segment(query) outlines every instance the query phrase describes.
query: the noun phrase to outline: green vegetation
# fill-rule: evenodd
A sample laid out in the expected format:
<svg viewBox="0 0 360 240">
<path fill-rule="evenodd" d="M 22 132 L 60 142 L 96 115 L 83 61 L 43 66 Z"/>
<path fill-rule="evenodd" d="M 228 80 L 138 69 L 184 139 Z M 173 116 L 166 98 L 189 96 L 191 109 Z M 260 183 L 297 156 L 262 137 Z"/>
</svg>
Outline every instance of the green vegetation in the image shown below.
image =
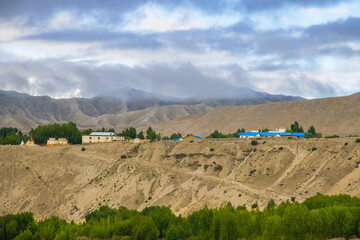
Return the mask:
<svg viewBox="0 0 360 240">
<path fill-rule="evenodd" d="M 83 147 L 82 146 L 81 151 L 85 151 L 86 149 L 87 148 Z"/>
<path fill-rule="evenodd" d="M 240 128 L 234 133 L 226 134 L 219 132 L 216 128 L 215 131 L 205 138 L 236 138 L 238 133 L 243 132 L 245 132 L 245 129 L 244 128 L 240 129 Z"/>
<path fill-rule="evenodd" d="M 337 135 L 333 135 L 329 136 L 325 136 L 324 138 L 339 138 L 339 136 Z"/>
<path fill-rule="evenodd" d="M 129 127 L 131 128 L 127 128 L 120 133 L 119 134 L 120 136 L 124 136 L 125 138 L 128 137 L 132 139 L 135 139 L 137 136 L 137 132 L 135 128 L 133 127 Z"/>
<path fill-rule="evenodd" d="M 81 144 L 82 139 L 82 135 L 80 131 L 78 129 L 75 123 L 71 122 L 68 123 L 60 124 L 55 123 L 46 125 L 38 126 L 35 130 L 31 128 L 30 135 L 36 144 L 46 144 L 48 139 L 51 138 L 66 138 L 70 144 Z"/>
<path fill-rule="evenodd" d="M 151 127 L 152 126 L 149 126 L 146 132 L 147 134 L 146 138 L 151 140 L 151 142 L 152 142 L 156 140 L 159 140 L 157 141 L 161 140 L 161 135 L 156 133 Z"/>
<path fill-rule="evenodd" d="M 292 125 L 291 123 L 290 129 L 286 129 L 286 132 L 304 132 L 303 127 L 299 125 L 299 124 L 296 120 Z"/>
<path fill-rule="evenodd" d="M 356 138 L 356 143 L 360 143 L 360 138 L 358 138 L 357 140 Z"/>
<path fill-rule="evenodd" d="M 22 140 L 23 141 L 25 142 L 28 140 L 28 136 L 24 135 L 23 134 L 23 133 L 16 128 L 8 127 L 10 128 L 4 127 L 0 129 L 0 145 L 8 145 L 6 144 L 16 145 L 20 144 Z"/>
<path fill-rule="evenodd" d="M 171 140 L 175 139 L 182 138 L 182 137 L 181 133 L 173 133 L 170 137 L 170 139 L 173 139 Z"/>
<path fill-rule="evenodd" d="M 254 140 L 252 140 L 251 143 L 251 145 L 255 146 L 258 145 L 258 141 Z"/>
<path fill-rule="evenodd" d="M 266 208 L 262 211 L 258 210 L 258 202 L 253 203 L 249 211 L 243 205 L 235 208 L 229 203 L 221 208 L 213 209 L 204 208 L 191 214 L 187 217 L 175 216 L 168 207 L 148 207 L 140 212 L 122 207 L 114 209 L 105 206 L 85 216 L 86 222 L 77 224 L 73 222 L 69 223 L 56 217 L 52 217 L 41 221 L 35 221 L 32 213 L 9 214 L 0 218 L 0 240 L 14 239 L 18 240 L 35 239 L 59 239 L 72 240 L 82 236 L 94 239 L 114 239 L 127 236 L 125 239 L 235 239 L 262 239 L 266 240 L 281 239 L 307 240 L 313 239 L 346 238 L 360 236 L 360 199 L 346 195 L 327 196 L 319 194 L 306 200 L 301 204 L 296 202 L 293 196 L 290 201 L 284 202 L 277 206 L 274 201 L 270 200 Z"/>
<path fill-rule="evenodd" d="M 141 140 L 145 139 L 145 137 L 143 131 L 141 131 L 137 134 L 137 138 L 141 139 Z"/>
</svg>

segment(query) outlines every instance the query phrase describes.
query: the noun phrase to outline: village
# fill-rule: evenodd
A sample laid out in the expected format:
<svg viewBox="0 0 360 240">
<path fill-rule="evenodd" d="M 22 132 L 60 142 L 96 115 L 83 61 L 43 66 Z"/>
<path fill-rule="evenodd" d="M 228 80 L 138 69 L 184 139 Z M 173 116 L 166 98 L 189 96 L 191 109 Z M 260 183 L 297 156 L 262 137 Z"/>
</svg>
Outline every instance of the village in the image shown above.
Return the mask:
<svg viewBox="0 0 360 240">
<path fill-rule="evenodd" d="M 126 142 L 137 144 L 146 143 L 152 141 L 149 139 L 143 139 L 137 138 L 131 139 L 127 139 L 126 140 L 124 136 L 120 136 L 114 132 L 92 132 L 91 134 L 82 136 L 82 145 L 86 145 L 100 143 Z M 270 130 L 265 132 L 259 131 L 240 132 L 236 134 L 236 137 L 240 139 L 266 138 L 280 138 L 289 137 L 304 138 L 306 133 L 310 135 L 312 133 L 294 132 L 287 132 L 286 129 L 279 129 L 275 130 Z M 47 147 L 60 146 L 65 146 L 69 144 L 67 138 L 48 138 L 46 145 Z M 169 139 L 169 140 L 178 142 L 187 141 L 196 141 L 208 139 L 197 135 L 192 134 L 184 137 L 180 137 Z M 20 145 L 23 145 L 31 147 L 36 145 L 31 137 L 26 143 L 23 140 Z"/>
</svg>

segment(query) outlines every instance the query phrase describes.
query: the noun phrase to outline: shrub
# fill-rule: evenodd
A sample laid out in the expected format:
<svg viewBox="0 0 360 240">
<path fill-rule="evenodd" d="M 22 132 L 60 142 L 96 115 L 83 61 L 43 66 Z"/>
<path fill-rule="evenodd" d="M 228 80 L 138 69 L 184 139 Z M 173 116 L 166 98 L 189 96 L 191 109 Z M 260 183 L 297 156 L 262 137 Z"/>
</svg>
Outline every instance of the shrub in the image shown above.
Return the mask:
<svg viewBox="0 0 360 240">
<path fill-rule="evenodd" d="M 211 153 L 213 150 L 214 152 L 214 148 L 210 148 Z"/>
<path fill-rule="evenodd" d="M 318 148 L 317 147 L 313 147 L 312 150 L 312 151 L 316 151 Z"/>
<path fill-rule="evenodd" d="M 258 208 L 258 203 L 257 202 L 253 204 L 251 206 L 252 209 Z"/>
<path fill-rule="evenodd" d="M 279 147 L 279 150 L 283 150 L 284 148 L 283 147 Z"/>
<path fill-rule="evenodd" d="M 348 145 L 348 143 L 347 141 L 344 145 L 346 145 L 344 146 Z"/>
<path fill-rule="evenodd" d="M 191 140 L 190 139 L 190 143 L 193 143 L 195 141 Z"/>
<path fill-rule="evenodd" d="M 85 151 L 86 149 L 87 148 L 83 147 L 82 146 L 81 151 Z"/>
<path fill-rule="evenodd" d="M 126 159 L 126 155 L 121 155 L 121 159 Z"/>
<path fill-rule="evenodd" d="M 358 138 L 357 140 L 356 138 L 356 143 L 360 143 L 360 138 Z"/>
<path fill-rule="evenodd" d="M 258 145 L 258 141 L 254 140 L 252 140 L 251 143 L 251 145 L 255 146 Z"/>
</svg>

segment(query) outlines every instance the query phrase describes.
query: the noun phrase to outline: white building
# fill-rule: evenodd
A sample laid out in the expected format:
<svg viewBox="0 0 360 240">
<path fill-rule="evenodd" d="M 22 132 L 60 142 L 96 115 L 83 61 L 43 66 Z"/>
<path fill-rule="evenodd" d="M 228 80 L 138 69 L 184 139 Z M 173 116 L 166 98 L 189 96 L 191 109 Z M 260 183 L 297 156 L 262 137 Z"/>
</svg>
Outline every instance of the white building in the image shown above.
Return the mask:
<svg viewBox="0 0 360 240">
<path fill-rule="evenodd" d="M 123 136 L 118 136 L 113 132 L 93 132 L 89 135 L 86 135 L 82 136 L 82 144 L 97 143 L 104 143 L 109 142 L 125 140 Z"/>
</svg>

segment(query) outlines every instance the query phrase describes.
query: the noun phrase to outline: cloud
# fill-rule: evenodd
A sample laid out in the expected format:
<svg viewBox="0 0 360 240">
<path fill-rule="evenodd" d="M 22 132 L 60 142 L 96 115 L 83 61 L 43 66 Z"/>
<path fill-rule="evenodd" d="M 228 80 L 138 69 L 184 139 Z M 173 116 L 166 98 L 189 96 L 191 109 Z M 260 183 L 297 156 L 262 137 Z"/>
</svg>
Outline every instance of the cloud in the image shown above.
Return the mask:
<svg viewBox="0 0 360 240">
<path fill-rule="evenodd" d="M 23 62 L 10 62 L 8 63 L 0 62 L 0 75 L 2 83 L 7 83 L 4 89 L 11 90 L 15 90 L 36 95 L 48 95 L 59 98 L 82 94 L 85 97 L 92 97 L 117 88 L 129 87 L 138 88 L 156 93 L 173 96 L 206 98 L 213 97 L 222 97 L 226 95 L 231 95 L 233 87 L 250 87 L 251 83 L 245 71 L 239 65 L 230 65 L 218 66 L 216 69 L 208 67 L 197 67 L 191 64 L 175 64 L 156 63 L 143 66 L 128 67 L 128 66 L 117 64 L 98 65 L 66 62 L 52 59 L 54 60 Z M 206 73 L 211 68 L 212 74 Z"/>
<path fill-rule="evenodd" d="M 345 2 L 348 0 L 276 0 L 272 1 L 264 0 L 244 0 L 239 4 L 242 6 L 247 10 L 250 11 L 261 11 L 277 9 L 289 6 L 307 7 L 314 6 L 321 6 L 321 7 L 334 5 L 339 3 L 341 2 Z"/>
<path fill-rule="evenodd" d="M 321 50 L 321 48 L 331 44 L 358 42 L 360 41 L 360 34 L 354 29 L 360 29 L 360 18 L 349 17 L 349 18 L 326 23 L 324 24 L 314 25 L 307 28 L 294 28 L 285 30 L 281 29 L 274 31 L 267 31 L 259 33 L 256 39 L 255 48 L 257 54 L 276 54 L 280 57 L 285 58 L 294 58 L 309 57 L 313 58 L 319 54 Z"/>
<path fill-rule="evenodd" d="M 100 42 L 104 47 L 111 48 L 127 49 L 136 48 L 158 48 L 162 46 L 161 42 L 157 40 L 156 36 L 153 34 L 139 34 L 128 32 L 112 32 L 105 30 L 101 31 L 97 30 L 93 31 L 83 30 L 64 30 L 60 31 L 56 31 L 48 32 L 32 35 L 26 36 L 19 39 L 22 40 L 41 40 L 55 42 Z"/>
<path fill-rule="evenodd" d="M 8 90 L 14 90 L 35 95 L 47 95 L 57 98 L 78 96 L 87 97 L 94 97 L 115 89 L 130 87 L 165 95 L 180 97 L 215 98 L 225 97 L 230 98 L 240 96 L 239 88 L 244 87 L 272 93 L 279 93 L 279 88 L 283 94 L 303 95 L 309 97 L 330 96 L 337 95 L 336 84 L 325 83 L 318 79 L 311 78 L 304 74 L 286 74 L 276 78 L 259 79 L 253 76 L 238 64 L 222 64 L 215 66 L 196 66 L 190 63 L 156 63 L 131 67 L 119 64 L 106 64 L 102 65 L 87 63 L 74 63 L 54 59 L 26 62 L 0 62 L 0 83 Z"/>
</svg>

